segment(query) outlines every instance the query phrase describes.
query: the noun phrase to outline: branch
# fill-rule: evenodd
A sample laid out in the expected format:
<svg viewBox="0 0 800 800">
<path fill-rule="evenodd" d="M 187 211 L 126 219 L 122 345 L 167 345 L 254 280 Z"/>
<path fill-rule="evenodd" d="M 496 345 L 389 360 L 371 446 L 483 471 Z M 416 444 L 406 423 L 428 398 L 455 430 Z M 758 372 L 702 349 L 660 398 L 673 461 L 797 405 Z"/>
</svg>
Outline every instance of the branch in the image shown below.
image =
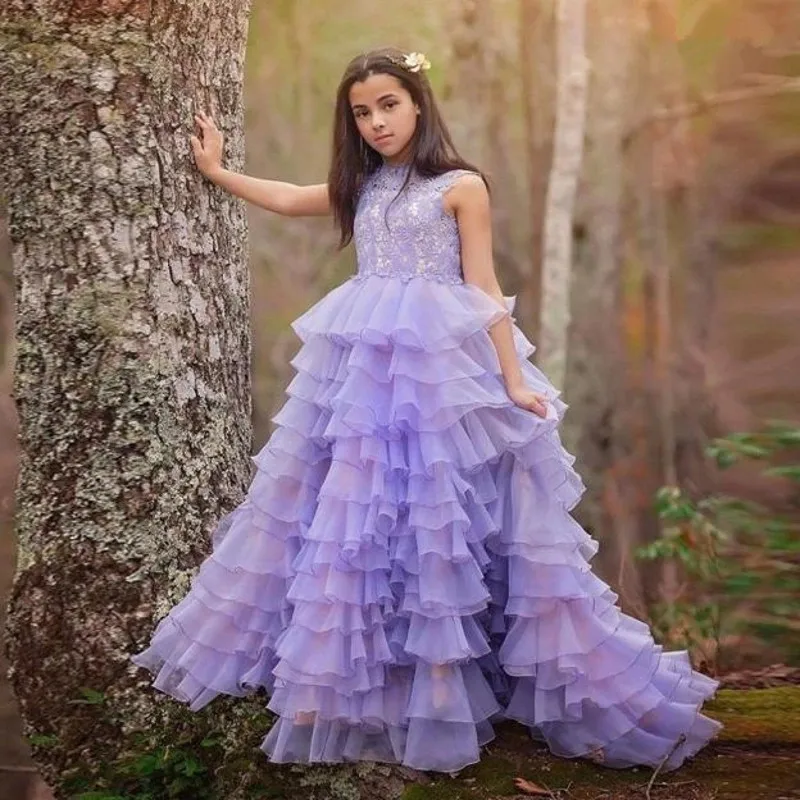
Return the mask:
<svg viewBox="0 0 800 800">
<path fill-rule="evenodd" d="M 645 791 L 647 800 L 651 800 L 651 792 L 655 779 L 666 763 L 674 753 L 687 739 L 687 735 L 683 732 L 674 743 L 669 752 L 665 756 L 654 771 L 647 786 Z"/>
<path fill-rule="evenodd" d="M 761 86 L 751 87 L 704 96 L 696 101 L 672 107 L 666 107 L 658 108 L 649 115 L 638 121 L 626 135 L 626 142 L 642 128 L 658 122 L 685 118 L 705 112 L 715 107 L 771 97 L 787 93 L 800 92 L 800 79 L 790 79 Z"/>
<path fill-rule="evenodd" d="M 775 616 L 773 617 L 768 615 L 755 613 L 749 613 L 744 616 L 743 621 L 752 624 L 767 624 L 774 625 L 778 624 L 787 629 L 800 632 L 800 622 L 792 620 L 787 618 Z"/>
</svg>

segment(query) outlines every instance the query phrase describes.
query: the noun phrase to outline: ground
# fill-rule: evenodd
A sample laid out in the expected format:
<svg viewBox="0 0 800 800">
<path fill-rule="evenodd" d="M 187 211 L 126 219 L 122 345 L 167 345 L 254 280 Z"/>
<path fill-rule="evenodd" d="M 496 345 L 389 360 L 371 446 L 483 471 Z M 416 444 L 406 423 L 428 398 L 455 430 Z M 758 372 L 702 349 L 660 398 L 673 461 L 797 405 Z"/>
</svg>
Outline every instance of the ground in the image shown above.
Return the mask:
<svg viewBox="0 0 800 800">
<path fill-rule="evenodd" d="M 800 800 L 800 686 L 789 685 L 772 689 L 722 689 L 715 700 L 706 706 L 709 715 L 724 722 L 726 726 L 719 739 L 677 772 L 657 776 L 651 791 L 653 800 Z M 529 741 L 525 732 L 518 726 L 510 725 L 501 729 L 500 735 L 480 763 L 463 771 L 455 778 L 443 778 L 407 789 L 402 800 L 493 800 L 497 798 L 528 798 L 533 795 L 520 793 L 514 786 L 513 776 L 521 776 L 546 791 L 538 797 L 566 800 L 641 800 L 646 797 L 645 789 L 653 773 L 650 769 L 610 770 L 585 762 L 557 759 L 550 755 L 545 747 Z"/>
</svg>

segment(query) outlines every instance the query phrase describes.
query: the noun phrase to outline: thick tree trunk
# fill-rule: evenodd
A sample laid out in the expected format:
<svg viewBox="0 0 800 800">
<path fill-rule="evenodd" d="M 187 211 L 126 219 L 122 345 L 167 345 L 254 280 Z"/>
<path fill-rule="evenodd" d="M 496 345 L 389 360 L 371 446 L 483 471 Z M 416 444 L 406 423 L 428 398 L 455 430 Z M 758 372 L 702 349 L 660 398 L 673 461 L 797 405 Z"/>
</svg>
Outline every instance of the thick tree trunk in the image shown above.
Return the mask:
<svg viewBox="0 0 800 800">
<path fill-rule="evenodd" d="M 0 52 L 0 160 L 8 203 L 17 296 L 15 397 L 20 419 L 21 466 L 17 490 L 18 569 L 10 607 L 8 645 L 14 684 L 28 728 L 59 737 L 46 770 L 54 775 L 68 753 L 98 747 L 99 732 L 85 726 L 82 686 L 101 692 L 129 717 L 147 706 L 151 693 L 130 692 L 129 654 L 144 644 L 155 619 L 186 589 L 194 567 L 208 548 L 212 524 L 239 499 L 247 481 L 251 445 L 248 282 L 245 253 L 246 228 L 242 205 L 205 183 L 191 164 L 188 137 L 195 108 L 211 110 L 228 133 L 227 159 L 235 168 L 242 162 L 242 69 L 249 1 L 67 2 L 60 0 L 7 0 L 0 10 L 2 45 Z"/>
</svg>

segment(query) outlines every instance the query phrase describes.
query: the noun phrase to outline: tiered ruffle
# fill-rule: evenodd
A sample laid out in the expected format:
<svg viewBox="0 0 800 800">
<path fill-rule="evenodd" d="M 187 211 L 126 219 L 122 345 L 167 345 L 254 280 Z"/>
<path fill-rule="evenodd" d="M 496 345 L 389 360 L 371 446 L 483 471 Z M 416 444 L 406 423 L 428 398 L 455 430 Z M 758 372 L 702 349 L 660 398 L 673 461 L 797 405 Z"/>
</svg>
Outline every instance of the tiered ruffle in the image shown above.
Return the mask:
<svg viewBox="0 0 800 800">
<path fill-rule="evenodd" d="M 611 767 L 659 763 L 684 735 L 665 768 L 674 768 L 705 744 L 720 726 L 697 712 L 717 684 L 692 670 L 686 652 L 663 653 L 644 624 L 620 612 L 616 596 L 588 567 L 597 545 L 569 514 L 585 489 L 556 433 L 566 407 L 544 375 L 526 359 L 535 349 L 515 325 L 514 339 L 528 385 L 551 399 L 544 419 L 511 404 L 487 328 L 510 313 L 475 286 L 370 276 L 345 282 L 293 323 L 304 344 L 292 363 L 297 371 L 269 442 L 253 459 L 257 471 L 244 502 L 220 522 L 213 545 L 188 594 L 160 624 L 148 649 L 133 659 L 156 674 L 155 686 L 198 709 L 220 693 L 240 695 L 263 686 L 278 717 L 262 746 L 273 761 L 384 760 L 424 769 L 454 771 L 479 759 L 479 747 L 493 737 L 492 720 L 506 716 L 526 724 L 560 756 L 593 755 Z"/>
</svg>

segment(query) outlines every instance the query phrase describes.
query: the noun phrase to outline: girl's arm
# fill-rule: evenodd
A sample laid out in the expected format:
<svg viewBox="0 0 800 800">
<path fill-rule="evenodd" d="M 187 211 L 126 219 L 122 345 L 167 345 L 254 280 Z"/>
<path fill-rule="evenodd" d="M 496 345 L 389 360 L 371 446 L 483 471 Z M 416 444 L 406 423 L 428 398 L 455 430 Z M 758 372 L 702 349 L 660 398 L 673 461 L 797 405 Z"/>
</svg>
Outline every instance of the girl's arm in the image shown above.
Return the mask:
<svg viewBox="0 0 800 800">
<path fill-rule="evenodd" d="M 447 193 L 444 202 L 446 211 L 455 213 L 457 220 L 461 245 L 462 268 L 466 282 L 476 285 L 505 307 L 503 294 L 495 273 L 492 252 L 491 212 L 488 191 L 479 175 L 467 175 L 458 179 Z M 507 315 L 490 328 L 488 332 L 496 348 L 506 388 L 510 398 L 517 405 L 532 411 L 542 417 L 546 416 L 546 397 L 531 390 L 525 385 L 513 338 L 511 317 Z"/>
<path fill-rule="evenodd" d="M 191 144 L 198 169 L 212 182 L 236 196 L 267 210 L 287 216 L 321 216 L 331 213 L 327 184 L 304 186 L 283 182 L 256 178 L 222 168 L 223 137 L 212 119 L 202 112 L 194 116 L 202 136 L 191 136 Z"/>
</svg>

